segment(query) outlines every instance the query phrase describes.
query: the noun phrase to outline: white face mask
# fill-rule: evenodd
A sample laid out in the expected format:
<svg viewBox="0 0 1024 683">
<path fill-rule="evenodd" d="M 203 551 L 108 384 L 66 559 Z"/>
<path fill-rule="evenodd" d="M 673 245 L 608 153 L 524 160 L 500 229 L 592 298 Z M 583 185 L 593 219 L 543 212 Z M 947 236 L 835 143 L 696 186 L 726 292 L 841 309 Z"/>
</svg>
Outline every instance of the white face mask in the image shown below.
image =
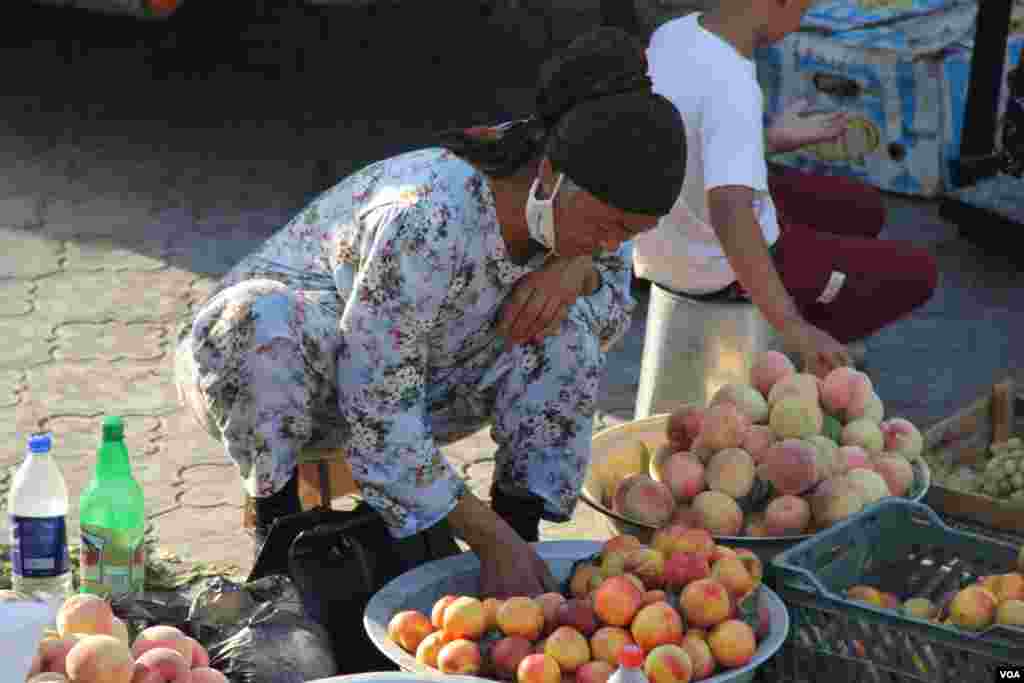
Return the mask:
<svg viewBox="0 0 1024 683">
<path fill-rule="evenodd" d="M 554 221 L 554 211 L 553 202 L 558 193 L 565 175 L 560 173 L 550 198 L 543 200 L 537 198 L 537 191 L 540 185 L 540 177 L 536 178 L 531 186 L 525 210 L 528 229 L 530 237 L 552 253 L 556 253 L 556 241 Z"/>
</svg>

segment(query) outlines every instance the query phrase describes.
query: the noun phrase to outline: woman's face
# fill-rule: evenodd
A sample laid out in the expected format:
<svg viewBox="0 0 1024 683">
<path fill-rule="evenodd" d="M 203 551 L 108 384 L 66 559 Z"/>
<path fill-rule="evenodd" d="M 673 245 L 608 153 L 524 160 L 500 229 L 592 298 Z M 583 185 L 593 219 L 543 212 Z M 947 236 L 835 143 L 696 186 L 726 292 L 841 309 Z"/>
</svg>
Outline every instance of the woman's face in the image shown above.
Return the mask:
<svg viewBox="0 0 1024 683">
<path fill-rule="evenodd" d="M 658 220 L 658 216 L 630 213 L 622 211 L 605 203 L 585 190 L 576 186 L 566 177 L 554 202 L 554 229 L 557 254 L 567 257 L 575 257 L 616 250 L 625 242 L 639 234 L 653 228 Z"/>
</svg>

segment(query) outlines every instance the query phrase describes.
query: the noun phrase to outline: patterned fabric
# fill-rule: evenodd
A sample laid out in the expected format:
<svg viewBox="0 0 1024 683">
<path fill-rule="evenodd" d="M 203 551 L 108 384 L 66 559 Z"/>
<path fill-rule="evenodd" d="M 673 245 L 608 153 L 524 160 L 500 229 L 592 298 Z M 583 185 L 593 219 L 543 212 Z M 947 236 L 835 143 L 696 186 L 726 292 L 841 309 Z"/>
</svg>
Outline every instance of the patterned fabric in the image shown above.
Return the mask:
<svg viewBox="0 0 1024 683">
<path fill-rule="evenodd" d="M 511 493 L 529 491 L 545 500 L 547 519 L 564 521 L 571 517 L 589 458 L 593 415 L 606 350 L 628 330 L 634 303 L 629 293 L 631 271 L 621 251 L 595 259 L 603 284 L 592 296 L 576 301 L 558 336 L 507 350 L 493 330 L 504 301 L 520 278 L 543 264 L 543 254 L 521 266 L 508 259 L 486 177 L 448 151 L 427 148 L 370 165 L 321 195 L 259 249 L 233 268 L 179 336 L 176 373 L 181 398 L 237 464 L 249 495 L 266 496 L 280 489 L 292 474 L 298 452 L 306 446 L 346 447 L 352 472 L 366 501 L 383 514 L 397 537 L 411 535 L 440 521 L 454 506 L 466 486 L 437 448 L 491 423 L 497 446 L 495 483 Z"/>
</svg>

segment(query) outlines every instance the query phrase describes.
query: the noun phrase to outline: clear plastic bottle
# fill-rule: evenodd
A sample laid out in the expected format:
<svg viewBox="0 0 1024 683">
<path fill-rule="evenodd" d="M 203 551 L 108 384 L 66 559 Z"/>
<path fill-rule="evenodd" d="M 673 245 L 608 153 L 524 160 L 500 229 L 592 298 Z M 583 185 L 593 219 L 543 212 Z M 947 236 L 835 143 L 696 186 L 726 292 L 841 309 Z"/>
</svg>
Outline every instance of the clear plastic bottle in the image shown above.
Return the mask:
<svg viewBox="0 0 1024 683">
<path fill-rule="evenodd" d="M 649 683 L 648 679 L 643 671 L 644 655 L 643 650 L 637 645 L 626 645 L 620 649 L 618 657 L 619 667 L 608 679 L 608 683 Z"/>
<path fill-rule="evenodd" d="M 52 599 L 62 598 L 72 593 L 73 581 L 69 558 L 66 519 L 69 505 L 67 486 L 59 468 L 51 455 L 52 437 L 49 433 L 32 435 L 28 442 L 28 452 L 25 460 L 16 473 L 9 493 L 8 504 L 12 533 L 12 586 L 15 591 L 46 596 Z"/>
</svg>

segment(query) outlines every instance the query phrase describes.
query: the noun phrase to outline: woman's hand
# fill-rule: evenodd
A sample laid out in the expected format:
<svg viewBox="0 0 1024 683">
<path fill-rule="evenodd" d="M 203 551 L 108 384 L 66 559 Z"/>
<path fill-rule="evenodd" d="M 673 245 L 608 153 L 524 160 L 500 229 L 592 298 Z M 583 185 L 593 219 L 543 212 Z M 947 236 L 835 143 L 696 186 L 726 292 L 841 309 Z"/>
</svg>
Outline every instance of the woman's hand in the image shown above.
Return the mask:
<svg viewBox="0 0 1024 683">
<path fill-rule="evenodd" d="M 480 586 L 481 597 L 492 597 L 503 599 L 519 596 L 533 597 L 548 592 L 559 592 L 559 586 L 546 564 L 537 554 L 535 548 L 521 538 L 508 524 L 503 524 L 504 529 L 499 528 L 493 543 L 475 550 L 481 563 Z"/>
<path fill-rule="evenodd" d="M 512 346 L 530 342 L 535 342 L 557 333 L 568 314 L 569 308 L 579 297 L 588 294 L 592 289 L 593 262 L 590 257 L 568 259 L 555 257 L 542 268 L 523 277 L 516 285 L 504 304 L 499 320 L 497 330 Z"/>
<path fill-rule="evenodd" d="M 807 145 L 834 140 L 844 132 L 847 124 L 847 114 L 840 112 L 808 114 L 809 102 L 805 99 L 800 99 L 786 109 L 766 132 L 767 153 L 782 153 L 795 150 Z"/>
<path fill-rule="evenodd" d="M 806 322 L 801 322 L 793 325 L 784 332 L 785 340 L 790 347 L 801 355 L 804 363 L 804 372 L 810 373 L 822 378 L 836 367 L 852 365 L 852 358 L 846 347 L 824 331 Z"/>
</svg>

